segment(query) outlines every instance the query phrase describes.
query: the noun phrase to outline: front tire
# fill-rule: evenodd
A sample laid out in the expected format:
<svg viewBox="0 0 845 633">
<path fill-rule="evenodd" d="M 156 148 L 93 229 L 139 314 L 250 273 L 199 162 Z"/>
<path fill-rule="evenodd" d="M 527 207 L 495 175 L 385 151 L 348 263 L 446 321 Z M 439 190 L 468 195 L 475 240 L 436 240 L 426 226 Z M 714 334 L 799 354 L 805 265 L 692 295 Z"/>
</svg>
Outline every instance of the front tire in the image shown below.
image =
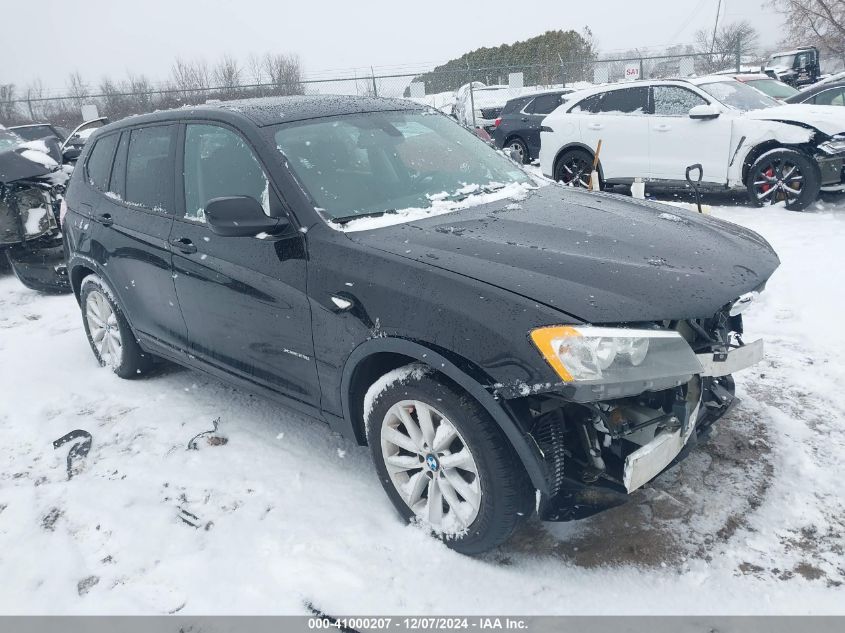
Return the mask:
<svg viewBox="0 0 845 633">
<path fill-rule="evenodd" d="M 579 188 L 589 189 L 590 178 L 592 170 L 593 158 L 589 152 L 581 149 L 573 149 L 565 152 L 556 160 L 554 171 L 554 179 L 566 185 Z"/>
<path fill-rule="evenodd" d="M 787 210 L 802 211 L 818 198 L 820 190 L 820 175 L 818 167 L 810 157 L 800 151 L 784 148 L 766 152 L 756 160 L 749 170 L 746 182 L 749 199 L 752 205 L 759 207 L 784 202 Z"/>
<path fill-rule="evenodd" d="M 100 277 L 96 275 L 90 275 L 83 279 L 80 289 L 80 301 L 85 332 L 94 355 L 100 365 L 109 368 L 121 378 L 128 379 L 147 373 L 153 366 L 153 358 L 141 350 L 135 336 L 111 292 Z"/>
<path fill-rule="evenodd" d="M 532 511 L 533 489 L 526 472 L 505 436 L 478 402 L 449 382 L 422 365 L 410 365 L 393 373 L 395 380 L 384 386 L 381 381 L 368 392 L 365 422 L 372 455 L 379 478 L 388 496 L 402 517 L 408 521 L 417 521 L 427 526 L 453 549 L 466 555 L 475 555 L 499 546 L 509 538 L 523 517 Z"/>
</svg>

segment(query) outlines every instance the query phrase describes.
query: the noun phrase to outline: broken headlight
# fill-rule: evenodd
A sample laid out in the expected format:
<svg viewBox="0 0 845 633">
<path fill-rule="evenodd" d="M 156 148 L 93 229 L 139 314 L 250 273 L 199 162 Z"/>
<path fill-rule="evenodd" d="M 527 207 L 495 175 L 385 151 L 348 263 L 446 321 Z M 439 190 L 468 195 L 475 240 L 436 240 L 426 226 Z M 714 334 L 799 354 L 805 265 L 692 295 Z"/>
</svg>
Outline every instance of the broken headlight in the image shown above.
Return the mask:
<svg viewBox="0 0 845 633">
<path fill-rule="evenodd" d="M 594 384 L 617 383 L 639 383 L 648 388 L 650 382 L 669 378 L 688 379 L 703 370 L 693 350 L 680 334 L 674 331 L 584 326 L 555 326 L 535 329 L 531 333 L 531 339 L 542 355 L 564 382 Z"/>
<path fill-rule="evenodd" d="M 827 154 L 832 155 L 845 153 L 845 137 L 838 135 L 831 139 L 818 145 L 819 149 Z"/>
</svg>

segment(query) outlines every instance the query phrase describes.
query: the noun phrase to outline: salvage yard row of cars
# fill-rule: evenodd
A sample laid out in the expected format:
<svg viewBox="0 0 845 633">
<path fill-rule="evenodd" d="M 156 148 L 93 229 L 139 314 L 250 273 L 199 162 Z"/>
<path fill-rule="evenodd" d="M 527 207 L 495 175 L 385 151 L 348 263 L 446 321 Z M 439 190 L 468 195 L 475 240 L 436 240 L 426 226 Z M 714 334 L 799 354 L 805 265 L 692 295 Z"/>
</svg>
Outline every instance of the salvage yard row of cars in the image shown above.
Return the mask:
<svg viewBox="0 0 845 633">
<path fill-rule="evenodd" d="M 765 93 L 774 91 L 758 82 L 775 82 L 765 77 L 715 75 L 687 80 L 649 80 L 599 86 L 574 92 L 559 91 L 513 99 L 506 104 L 491 136 L 498 147 L 511 149 L 516 157 L 525 162 L 538 158 L 544 176 L 576 186 L 587 186 L 595 161 L 602 188 L 630 183 L 642 178 L 652 189 L 685 187 L 687 166 L 701 165 L 703 186 L 716 190 L 746 190 L 751 205 L 784 203 L 788 209 L 802 210 L 815 201 L 821 191 L 845 190 L 843 167 L 845 156 L 845 109 L 820 104 L 843 100 L 843 86 L 838 83 L 812 90 L 813 102 L 792 103 L 801 93 L 796 93 L 783 103 Z M 603 146 L 596 162 L 595 152 L 600 140 Z"/>
</svg>

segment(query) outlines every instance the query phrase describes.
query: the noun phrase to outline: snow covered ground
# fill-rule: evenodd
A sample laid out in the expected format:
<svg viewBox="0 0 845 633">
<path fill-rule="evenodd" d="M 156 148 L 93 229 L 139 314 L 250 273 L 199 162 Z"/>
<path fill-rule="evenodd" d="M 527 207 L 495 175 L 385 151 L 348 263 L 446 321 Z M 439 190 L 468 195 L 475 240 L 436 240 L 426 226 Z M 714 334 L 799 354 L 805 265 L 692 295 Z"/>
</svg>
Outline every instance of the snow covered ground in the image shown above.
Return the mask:
<svg viewBox="0 0 845 633">
<path fill-rule="evenodd" d="M 760 301 L 746 314 L 747 340 L 762 336 L 768 344 L 766 361 L 737 377 L 742 403 L 721 423 L 716 437 L 680 466 L 637 493 L 628 505 L 575 524 L 531 524 L 508 546 L 479 560 L 457 555 L 416 528 L 402 525 L 380 487 L 366 451 L 332 434 L 328 428 L 195 372 L 168 366 L 147 380 L 123 381 L 96 365 L 84 337 L 78 308 L 72 297 L 47 297 L 25 289 L 5 271 L 0 280 L 0 613 L 279 613 L 306 614 L 306 602 L 328 614 L 399 613 L 844 613 L 845 551 L 845 360 L 843 273 L 845 269 L 845 199 L 832 199 L 805 213 L 720 206 L 713 214 L 758 230 L 774 245 L 783 262 Z M 74 429 L 90 431 L 94 442 L 78 473 L 68 481 L 65 465 L 67 446 L 54 450 L 52 441 Z M 197 441 L 198 450 L 185 450 L 192 437 L 210 428 L 219 419 L 219 431 Z"/>
</svg>

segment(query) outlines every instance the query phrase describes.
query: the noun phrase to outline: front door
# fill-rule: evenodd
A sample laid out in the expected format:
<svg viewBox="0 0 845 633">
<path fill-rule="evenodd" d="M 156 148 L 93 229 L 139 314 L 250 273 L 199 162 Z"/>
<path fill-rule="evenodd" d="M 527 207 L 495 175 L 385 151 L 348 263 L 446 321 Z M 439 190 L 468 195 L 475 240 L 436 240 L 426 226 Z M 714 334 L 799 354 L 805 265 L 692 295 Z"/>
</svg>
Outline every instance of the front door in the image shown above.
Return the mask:
<svg viewBox="0 0 845 633">
<path fill-rule="evenodd" d="M 650 167 L 652 178 L 661 180 L 684 181 L 687 167 L 694 164 L 701 164 L 703 169 L 703 181 L 715 183 L 726 183 L 730 154 L 732 123 L 731 117 L 724 113 L 714 119 L 691 119 L 688 112 L 697 105 L 707 105 L 705 98 L 687 88 L 674 85 L 658 85 L 653 87 L 653 112 L 649 119 L 649 145 Z"/>
<path fill-rule="evenodd" d="M 188 123 L 184 128 L 182 188 L 183 210 L 175 220 L 170 240 L 174 250 L 174 273 L 177 296 L 187 325 L 190 351 L 201 360 L 311 406 L 319 406 L 319 389 L 313 348 L 310 305 L 306 293 L 305 235 L 295 230 L 279 237 L 224 237 L 214 234 L 204 222 L 204 208 L 210 199 L 228 196 L 252 196 L 261 203 L 268 215 L 278 216 L 285 213 L 280 200 L 250 145 L 233 129 L 221 125 Z"/>
</svg>

